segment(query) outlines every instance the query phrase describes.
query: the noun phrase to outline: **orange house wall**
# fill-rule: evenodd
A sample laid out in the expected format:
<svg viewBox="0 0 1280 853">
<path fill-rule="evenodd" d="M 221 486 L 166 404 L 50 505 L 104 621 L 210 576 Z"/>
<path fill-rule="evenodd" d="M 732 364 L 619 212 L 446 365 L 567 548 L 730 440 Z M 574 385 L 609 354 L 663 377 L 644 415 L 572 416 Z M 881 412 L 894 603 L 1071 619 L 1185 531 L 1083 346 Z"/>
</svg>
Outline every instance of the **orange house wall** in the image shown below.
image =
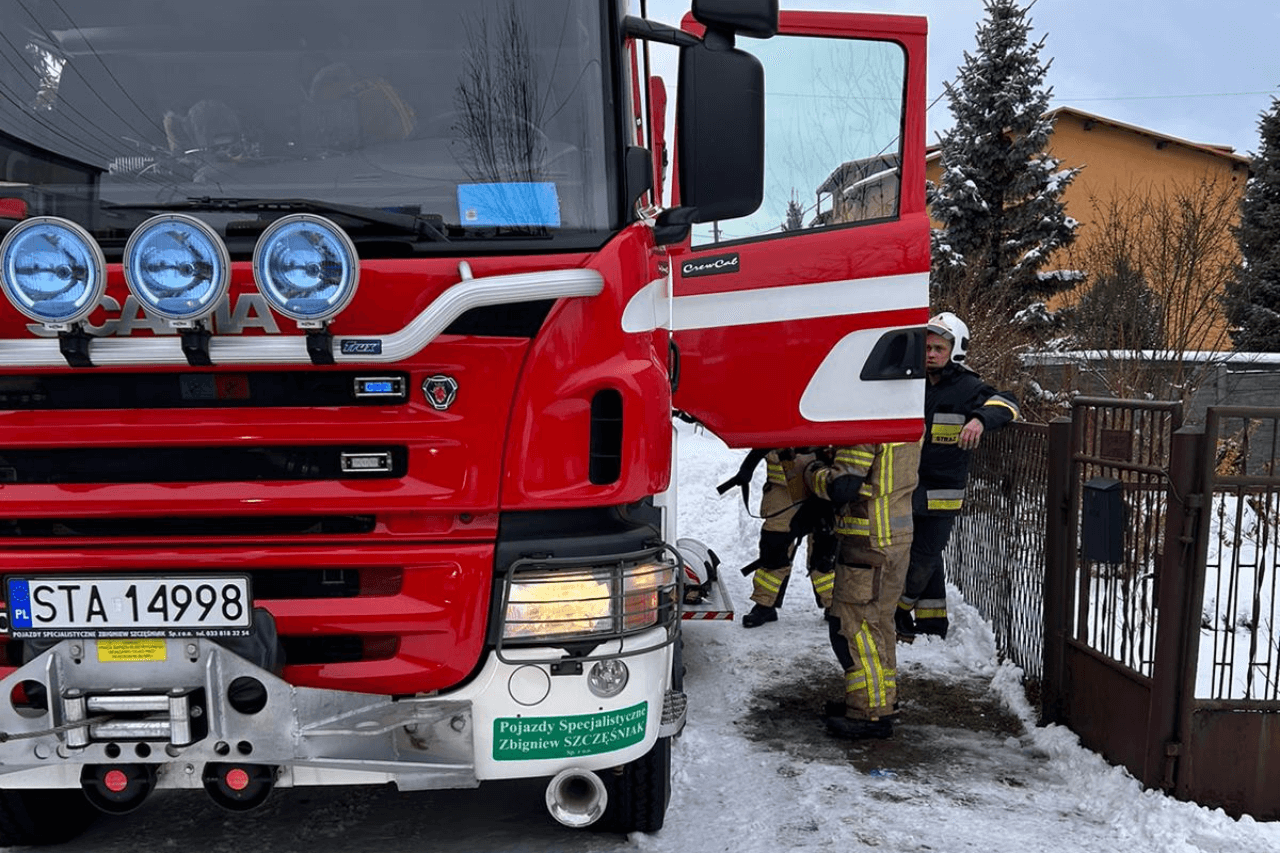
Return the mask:
<svg viewBox="0 0 1280 853">
<path fill-rule="evenodd" d="M 1062 168 L 1084 167 L 1063 195 L 1067 214 L 1080 222 L 1076 246 L 1082 250 L 1090 238 L 1090 217 L 1094 215 L 1091 197 L 1104 199 L 1117 193 L 1128 194 L 1137 189 L 1156 188 L 1169 183 L 1184 185 L 1212 176 L 1235 185 L 1242 196 L 1248 176 L 1248 160 L 1243 156 L 1183 142 L 1155 133 L 1116 124 L 1070 110 L 1059 110 L 1048 148 L 1050 154 L 1061 162 Z M 1230 347 L 1230 341 L 1220 332 L 1225 330 L 1225 318 L 1215 309 L 1214 329 L 1206 331 L 1205 340 L 1222 340 L 1222 347 Z M 926 178 L 936 183 L 941 177 L 940 157 L 934 156 L 927 165 Z M 1044 269 L 1072 268 L 1066 251 L 1053 256 Z M 1074 300 L 1070 293 L 1053 298 L 1050 307 L 1055 308 Z"/>
</svg>

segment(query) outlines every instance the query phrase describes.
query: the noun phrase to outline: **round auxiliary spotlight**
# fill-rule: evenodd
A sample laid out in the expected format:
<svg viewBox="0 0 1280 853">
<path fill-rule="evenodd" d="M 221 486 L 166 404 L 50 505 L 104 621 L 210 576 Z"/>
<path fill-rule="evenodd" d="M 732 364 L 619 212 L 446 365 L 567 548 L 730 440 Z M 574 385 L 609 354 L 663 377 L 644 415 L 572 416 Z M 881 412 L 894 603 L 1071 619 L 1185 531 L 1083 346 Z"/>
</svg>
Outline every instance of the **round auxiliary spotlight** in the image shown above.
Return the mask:
<svg viewBox="0 0 1280 853">
<path fill-rule="evenodd" d="M 143 222 L 131 235 L 126 245 L 124 257 L 124 273 L 130 291 L 149 312 L 174 321 L 191 322 L 210 315 L 228 291 L 230 276 L 230 258 L 228 250 L 216 232 L 204 222 L 192 216 L 171 213 L 158 215 Z"/>
<path fill-rule="evenodd" d="M 354 296 L 358 282 L 359 264 L 354 244 L 342 229 L 326 218 L 310 214 L 295 214 L 278 219 L 263 233 L 256 246 L 253 258 L 254 276 L 261 294 L 278 313 L 296 320 L 303 327 L 318 327 L 344 309 Z"/>
<path fill-rule="evenodd" d="M 106 286 L 104 254 L 87 230 L 75 223 L 62 218 L 42 216 L 25 220 L 11 230 L 0 244 L 0 286 L 14 307 L 29 318 L 49 326 L 71 325 L 85 319 L 97 306 Z"/>
</svg>

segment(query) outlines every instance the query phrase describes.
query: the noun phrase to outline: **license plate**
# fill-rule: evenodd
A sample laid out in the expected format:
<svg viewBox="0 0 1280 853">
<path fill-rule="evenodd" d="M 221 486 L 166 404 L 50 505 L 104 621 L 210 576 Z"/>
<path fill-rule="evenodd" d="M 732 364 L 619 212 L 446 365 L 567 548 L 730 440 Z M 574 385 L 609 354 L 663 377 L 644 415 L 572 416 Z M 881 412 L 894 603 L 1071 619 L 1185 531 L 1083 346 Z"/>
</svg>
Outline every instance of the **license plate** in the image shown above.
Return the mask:
<svg viewBox="0 0 1280 853">
<path fill-rule="evenodd" d="M 242 636 L 250 634 L 252 614 L 249 579 L 245 574 L 175 578 L 126 576 L 114 577 L 57 576 L 53 577 L 8 577 L 5 582 L 10 631 L 16 637 L 45 638 L 78 638 L 102 636 Z"/>
</svg>

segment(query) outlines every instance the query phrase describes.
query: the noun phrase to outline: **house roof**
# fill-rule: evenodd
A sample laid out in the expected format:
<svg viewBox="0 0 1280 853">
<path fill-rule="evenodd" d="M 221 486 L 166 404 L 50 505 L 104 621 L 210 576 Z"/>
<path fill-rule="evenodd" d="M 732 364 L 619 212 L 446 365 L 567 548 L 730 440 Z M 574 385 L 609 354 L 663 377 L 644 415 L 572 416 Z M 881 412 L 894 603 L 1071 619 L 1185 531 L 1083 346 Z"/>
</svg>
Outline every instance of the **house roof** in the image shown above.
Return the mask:
<svg viewBox="0 0 1280 853">
<path fill-rule="evenodd" d="M 878 156 L 848 161 L 836 168 L 816 190 L 819 194 L 835 192 L 847 186 L 850 182 L 864 179 L 873 176 L 892 174 L 899 167 L 899 154 L 893 153 Z"/>
<path fill-rule="evenodd" d="M 1147 128 L 1123 122 L 1069 106 L 1061 106 L 1048 111 L 1045 115 L 1056 119 L 1065 116 L 1073 116 L 1087 122 L 1101 124 L 1150 138 L 1156 141 L 1179 146 L 1211 155 L 1224 158 L 1234 163 L 1249 166 L 1252 161 L 1249 156 L 1236 153 L 1231 146 L 1197 143 Z M 937 144 L 926 147 L 926 162 L 936 159 L 940 156 L 940 148 Z"/>
</svg>

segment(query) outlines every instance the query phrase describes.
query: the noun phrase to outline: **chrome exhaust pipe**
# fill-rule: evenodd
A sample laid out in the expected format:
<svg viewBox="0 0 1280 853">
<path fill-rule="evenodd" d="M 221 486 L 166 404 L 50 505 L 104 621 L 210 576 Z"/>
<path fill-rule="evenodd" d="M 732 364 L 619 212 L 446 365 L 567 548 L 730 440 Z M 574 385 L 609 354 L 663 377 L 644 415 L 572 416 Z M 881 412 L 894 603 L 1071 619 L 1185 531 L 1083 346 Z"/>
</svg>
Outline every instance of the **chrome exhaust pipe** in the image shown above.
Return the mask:
<svg viewBox="0 0 1280 853">
<path fill-rule="evenodd" d="M 604 783 L 595 772 L 578 768 L 569 768 L 558 773 L 549 783 L 545 795 L 546 805 L 552 817 L 562 824 L 574 828 L 583 828 L 595 823 L 604 813 L 607 806 L 608 796 Z"/>
</svg>

